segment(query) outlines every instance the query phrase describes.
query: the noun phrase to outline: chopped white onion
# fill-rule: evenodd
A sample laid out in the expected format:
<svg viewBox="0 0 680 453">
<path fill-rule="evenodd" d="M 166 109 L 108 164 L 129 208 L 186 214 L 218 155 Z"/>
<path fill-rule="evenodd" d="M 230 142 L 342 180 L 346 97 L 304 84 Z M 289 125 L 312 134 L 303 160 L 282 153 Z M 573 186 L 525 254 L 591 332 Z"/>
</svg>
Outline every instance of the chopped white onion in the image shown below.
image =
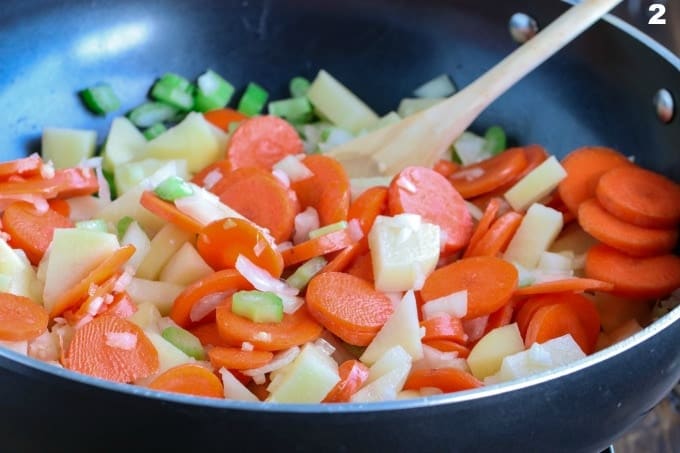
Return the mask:
<svg viewBox="0 0 680 453">
<path fill-rule="evenodd" d="M 272 170 L 272 175 L 278 179 L 284 187 L 289 188 L 291 183 L 291 181 L 288 175 L 283 171 L 276 168 Z"/>
<path fill-rule="evenodd" d="M 189 317 L 192 322 L 197 322 L 201 320 L 210 313 L 214 311 L 217 306 L 227 297 L 231 295 L 235 291 L 231 290 L 230 291 L 220 292 L 209 294 L 200 299 L 192 306 Z"/>
<path fill-rule="evenodd" d="M 208 190 L 212 189 L 223 177 L 223 175 L 219 168 L 215 168 L 206 175 L 203 180 L 203 187 Z"/>
<path fill-rule="evenodd" d="M 351 219 L 348 223 L 347 230 L 352 241 L 358 242 L 360 240 L 364 237 L 364 233 L 359 220 L 355 218 L 356 219 Z"/>
<path fill-rule="evenodd" d="M 264 240 L 258 239 L 257 243 L 256 244 L 253 248 L 253 253 L 254 251 L 255 256 L 259 257 L 265 249 L 267 244 Z"/>
<path fill-rule="evenodd" d="M 252 343 L 248 342 L 243 342 L 241 346 L 241 350 L 246 352 L 250 352 L 254 350 L 254 346 Z"/>
<path fill-rule="evenodd" d="M 55 174 L 55 170 L 53 162 L 51 160 L 47 162 L 40 166 L 40 173 L 42 178 L 45 179 L 50 179 L 54 178 Z"/>
<path fill-rule="evenodd" d="M 271 361 L 261 367 L 242 371 L 244 375 L 254 377 L 258 375 L 265 375 L 265 374 L 279 369 L 291 363 L 297 357 L 300 352 L 300 348 L 297 346 L 293 347 L 275 354 Z"/>
<path fill-rule="evenodd" d="M 104 297 L 100 296 L 94 298 L 88 305 L 87 309 L 87 313 L 92 316 L 96 316 L 104 304 Z"/>
<path fill-rule="evenodd" d="M 81 318 L 74 326 L 75 329 L 79 329 L 87 324 L 93 320 L 93 316 L 88 314 L 87 314 Z"/>
<path fill-rule="evenodd" d="M 314 343 L 315 346 L 321 351 L 327 355 L 330 356 L 335 353 L 336 348 L 330 343 L 324 339 L 322 338 L 318 338 Z"/>
<path fill-rule="evenodd" d="M 290 296 L 286 295 L 278 294 L 282 301 L 283 305 L 283 312 L 287 314 L 292 314 L 296 312 L 303 304 L 304 306 L 305 299 L 299 296 Z"/>
<path fill-rule="evenodd" d="M 179 327 L 171 318 L 166 316 L 167 317 L 161 317 L 157 322 L 157 326 L 160 332 L 164 330 L 169 327 Z"/>
<path fill-rule="evenodd" d="M 483 213 L 481 209 L 474 204 L 468 201 L 465 201 L 466 206 L 471 216 L 477 221 L 481 220 L 482 216 L 483 218 Z"/>
<path fill-rule="evenodd" d="M 464 317 L 467 313 L 468 303 L 468 297 L 467 290 L 463 290 L 426 302 L 422 307 L 423 317 L 427 320 L 435 317 L 441 314 L 447 314 L 453 317 L 460 318 Z"/>
<path fill-rule="evenodd" d="M 288 155 L 273 166 L 274 171 L 278 171 L 282 172 L 286 175 L 290 182 L 295 182 L 311 178 L 315 174 L 295 156 L 291 155 Z"/>
<path fill-rule="evenodd" d="M 81 162 L 79 166 L 83 168 L 90 168 L 94 169 L 97 179 L 99 188 L 98 193 L 99 199 L 103 202 L 101 203 L 107 204 L 111 202 L 111 190 L 107 180 L 104 175 L 102 167 L 102 157 L 91 157 L 93 158 L 86 159 Z"/>
<path fill-rule="evenodd" d="M 485 173 L 484 169 L 477 167 L 466 169 L 462 169 L 457 172 L 457 176 L 462 176 L 465 180 L 470 181 L 477 179 L 484 175 Z"/>
<path fill-rule="evenodd" d="M 222 377 L 222 381 L 224 390 L 224 397 L 228 399 L 235 400 L 253 402 L 259 402 L 259 399 L 238 380 L 231 372 L 222 367 L 219 371 Z M 264 381 L 260 382 L 264 384 Z"/>
<path fill-rule="evenodd" d="M 116 281 L 113 288 L 112 292 L 119 293 L 124 291 L 131 282 L 135 271 L 131 267 L 127 266 L 129 267 L 125 267 L 124 271 Z"/>
<path fill-rule="evenodd" d="M 105 332 L 106 344 L 111 347 L 124 350 L 131 350 L 135 348 L 138 340 L 137 335 L 132 333 L 126 332 Z"/>
<path fill-rule="evenodd" d="M 46 331 L 38 337 L 32 340 L 28 345 L 28 355 L 39 360 L 46 361 L 58 361 L 60 358 L 60 354 L 59 337 L 53 332 L 48 332 Z"/>
<path fill-rule="evenodd" d="M 303 242 L 309 239 L 309 232 L 317 229 L 320 227 L 320 223 L 318 213 L 315 208 L 310 206 L 296 215 L 294 220 L 295 230 L 293 241 L 296 244 Z"/>
<path fill-rule="evenodd" d="M 266 343 L 270 342 L 272 338 L 270 333 L 264 331 L 260 331 L 255 334 L 253 338 L 257 341 Z"/>
<path fill-rule="evenodd" d="M 293 247 L 293 243 L 290 241 L 286 241 L 278 244 L 277 247 L 276 247 L 279 252 L 282 252 L 289 249 Z"/>
<path fill-rule="evenodd" d="M 243 255 L 239 255 L 236 260 L 235 267 L 243 277 L 257 289 L 261 291 L 268 291 L 287 296 L 296 296 L 299 292 L 299 290 L 288 285 L 283 281 L 272 276 L 265 270 L 256 265 Z"/>
</svg>

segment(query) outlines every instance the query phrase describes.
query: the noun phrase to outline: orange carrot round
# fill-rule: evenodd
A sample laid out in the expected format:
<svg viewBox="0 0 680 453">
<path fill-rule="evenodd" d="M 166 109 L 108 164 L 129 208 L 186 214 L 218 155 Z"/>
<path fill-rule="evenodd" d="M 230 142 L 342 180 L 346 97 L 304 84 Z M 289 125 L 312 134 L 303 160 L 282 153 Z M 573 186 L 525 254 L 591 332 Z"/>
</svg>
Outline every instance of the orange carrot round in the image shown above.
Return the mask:
<svg viewBox="0 0 680 453">
<path fill-rule="evenodd" d="M 350 204 L 348 215 L 348 220 L 356 219 L 358 220 L 365 235 L 369 233 L 374 222 L 378 215 L 382 214 L 386 211 L 388 191 L 386 187 L 378 186 L 367 189 Z"/>
<path fill-rule="evenodd" d="M 599 291 L 606 292 L 614 290 L 614 285 L 608 281 L 604 281 L 590 278 L 569 277 L 561 280 L 557 280 L 538 283 L 520 288 L 515 289 L 513 296 L 525 296 L 539 294 L 549 294 L 565 292 Z"/>
<path fill-rule="evenodd" d="M 233 313 L 231 309 L 231 297 L 228 297 L 223 305 L 218 306 L 216 310 L 216 321 L 221 338 L 232 346 L 240 347 L 244 341 L 251 343 L 256 349 L 266 351 L 277 351 L 300 345 L 318 338 L 324 328 L 312 318 L 304 306 L 291 314 L 284 314 L 282 321 L 278 323 L 257 323 Z"/>
<path fill-rule="evenodd" d="M 374 279 L 372 259 L 370 252 L 365 252 L 354 259 L 353 263 L 345 270 L 349 274 L 361 278 L 369 282 L 373 283 Z"/>
<path fill-rule="evenodd" d="M 204 168 L 193 177 L 191 181 L 195 184 L 210 190 L 225 176 L 229 174 L 232 170 L 230 161 L 227 159 L 221 159 Z M 211 184 L 207 184 L 209 180 Z M 211 182 L 210 179 L 214 179 Z"/>
<path fill-rule="evenodd" d="M 494 197 L 489 201 L 484 210 L 483 216 L 479 221 L 470 239 L 463 257 L 475 256 L 470 254 L 476 244 L 486 233 L 495 219 L 502 202 L 501 199 Z"/>
<path fill-rule="evenodd" d="M 303 262 L 315 257 L 338 251 L 354 245 L 355 243 L 347 229 L 342 229 L 306 241 L 298 244 L 281 252 L 282 257 L 286 267 L 295 264 Z"/>
<path fill-rule="evenodd" d="M 40 213 L 30 203 L 16 202 L 9 205 L 5 210 L 2 216 L 2 224 L 4 229 L 10 236 L 8 243 L 11 247 L 22 249 L 33 265 L 38 265 L 51 242 L 55 229 L 73 227 L 72 220 L 49 208 L 45 213 Z"/>
<path fill-rule="evenodd" d="M 215 319 L 210 320 L 201 324 L 187 328 L 188 330 L 200 340 L 201 344 L 205 346 L 226 347 L 233 347 L 227 342 L 221 338 Z"/>
<path fill-rule="evenodd" d="M 368 378 L 369 370 L 365 365 L 357 360 L 347 360 L 340 365 L 338 369 L 340 380 L 322 401 L 325 403 L 336 403 L 349 402 L 352 395 L 358 391 Z"/>
<path fill-rule="evenodd" d="M 231 123 L 238 123 L 248 119 L 249 117 L 236 110 L 229 108 L 224 108 L 220 109 L 217 109 L 205 112 L 203 115 L 206 120 L 216 127 L 228 133 Z"/>
<path fill-rule="evenodd" d="M 435 224 L 440 227 L 443 240 L 442 252 L 447 255 L 457 252 L 466 246 L 472 234 L 473 225 L 471 216 L 461 195 L 449 184 L 445 178 L 433 170 L 423 167 L 407 167 L 394 177 L 389 188 L 388 203 L 390 215 L 395 215 L 403 213 L 419 214 L 425 222 Z"/>
<path fill-rule="evenodd" d="M 144 191 L 140 199 L 140 204 L 149 211 L 184 230 L 193 233 L 199 233 L 204 226 L 192 217 L 182 212 L 173 203 L 160 199 L 153 191 Z"/>
<path fill-rule="evenodd" d="M 467 336 L 464 330 L 461 320 L 446 314 L 442 314 L 420 322 L 420 326 L 425 329 L 425 333 L 422 338 L 422 341 L 441 340 L 449 340 L 465 344 L 467 340 Z"/>
<path fill-rule="evenodd" d="M 273 116 L 258 116 L 243 121 L 230 137 L 227 147 L 227 157 L 231 163 L 233 169 L 244 167 L 258 167 L 270 171 L 275 164 L 288 155 L 295 155 L 303 152 L 303 144 L 296 130 L 283 119 Z"/>
<path fill-rule="evenodd" d="M 463 290 L 467 290 L 468 309 L 464 319 L 471 319 L 490 314 L 497 310 L 509 301 L 517 285 L 518 277 L 517 271 L 513 265 L 499 258 L 482 256 L 462 259 L 453 263 L 435 270 L 426 280 L 421 292 L 423 300 L 427 302 Z"/>
<path fill-rule="evenodd" d="M 191 363 L 186 363 L 169 369 L 152 380 L 148 386 L 150 389 L 168 392 L 215 398 L 224 398 L 224 392 L 222 383 L 216 375 L 203 366 Z"/>
<path fill-rule="evenodd" d="M 252 289 L 252 285 L 235 269 L 225 269 L 208 275 L 187 286 L 177 297 L 173 303 L 169 315 L 173 321 L 182 327 L 186 327 L 192 324 L 190 317 L 193 306 L 205 297 L 209 297 L 223 293 L 225 298 L 238 290 L 243 290 Z M 201 343 L 219 346 L 215 343 L 205 343 L 202 339 Z"/>
<path fill-rule="evenodd" d="M 55 198 L 48 201 L 48 206 L 49 204 L 50 209 L 58 213 L 64 217 L 69 218 L 70 214 L 70 206 L 67 201 L 63 199 L 59 199 Z"/>
<path fill-rule="evenodd" d="M 344 341 L 353 345 L 362 346 L 368 345 L 393 312 L 392 303 L 386 295 L 374 289 L 373 285 L 364 280 L 345 273 L 329 272 L 318 274 L 312 278 L 307 288 L 306 296 L 308 309 L 314 318 L 326 328 Z"/>
<path fill-rule="evenodd" d="M 115 316 L 103 315 L 95 318 L 90 322 L 76 330 L 67 350 L 64 366 L 74 371 L 112 381 L 129 383 L 138 379 L 145 378 L 156 372 L 159 366 L 159 361 L 156 349 L 140 328 L 132 322 Z"/>
<path fill-rule="evenodd" d="M 137 311 L 137 304 L 132 299 L 127 292 L 122 292 L 114 294 L 112 303 L 106 307 L 102 314 L 108 314 L 126 319 Z"/>
<path fill-rule="evenodd" d="M 364 237 L 359 241 L 337 253 L 320 272 L 340 272 L 345 271 L 346 268 L 361 255 L 366 253 L 368 250 L 368 240 Z"/>
<path fill-rule="evenodd" d="M 0 292 L 0 340 L 7 341 L 15 341 L 30 340 L 37 337 L 47 330 L 49 317 L 47 312 L 42 306 L 23 296 Z"/>
<path fill-rule="evenodd" d="M 266 270 L 276 278 L 280 277 L 284 266 L 283 258 L 273 242 L 262 230 L 248 220 L 236 218 L 225 218 L 213 222 L 205 226 L 199 233 L 196 246 L 199 253 L 209 266 L 217 270 L 233 268 L 239 255 L 243 255 L 256 265 Z"/>
<path fill-rule="evenodd" d="M 466 358 L 469 356 L 470 350 L 469 348 L 457 342 L 449 340 L 428 340 L 423 342 L 423 344 L 434 348 L 442 352 L 453 352 L 457 353 L 457 357 L 462 358 Z"/>
<path fill-rule="evenodd" d="M 610 148 L 595 146 L 587 146 L 575 150 L 568 154 L 561 162 L 568 175 L 559 183 L 558 192 L 563 202 L 575 216 L 578 212 L 578 208 L 581 203 L 595 196 L 596 187 L 601 176 L 613 168 L 631 165 L 630 161 L 622 154 Z"/>
<path fill-rule="evenodd" d="M 335 223 L 347 219 L 351 195 L 349 178 L 343 166 L 335 159 L 319 154 L 307 155 L 301 162 L 311 170 L 314 176 L 299 181 L 291 182 L 291 187 L 296 193 L 301 205 L 301 209 L 305 209 L 310 206 L 315 208 L 319 215 L 319 219 L 322 226 Z"/>
<path fill-rule="evenodd" d="M 467 199 L 476 197 L 492 191 L 516 179 L 524 170 L 527 166 L 527 158 L 522 148 L 511 148 L 493 157 L 480 162 L 462 167 L 456 172 L 449 177 L 449 180 L 463 198 Z"/>
<path fill-rule="evenodd" d="M 530 347 L 533 343 L 543 343 L 549 340 L 570 334 L 574 340 L 585 353 L 592 352 L 588 335 L 584 327 L 573 309 L 567 304 L 552 304 L 540 308 L 535 312 L 528 325 L 525 340 L 526 347 Z"/>
<path fill-rule="evenodd" d="M 644 227 L 655 228 L 675 228 L 680 222 L 680 185 L 659 174 L 633 165 L 616 168 L 602 175 L 597 185 L 596 191 L 597 199 L 607 211 L 626 222 Z"/>
<path fill-rule="evenodd" d="M 614 285 L 613 294 L 636 299 L 653 299 L 663 297 L 680 287 L 680 258 L 672 254 L 641 258 L 632 257 L 606 245 L 595 245 L 586 254 L 585 272 L 586 276 L 610 282 Z"/>
<path fill-rule="evenodd" d="M 499 253 L 505 250 L 507 246 L 522 222 L 523 216 L 516 212 L 511 212 L 506 213 L 494 221 L 493 225 L 486 232 L 466 253 L 469 256 L 495 256 Z"/>
<path fill-rule="evenodd" d="M 440 159 L 433 165 L 433 170 L 447 178 L 460 169 L 460 165 L 456 163 L 449 160 L 444 159 Z"/>
<path fill-rule="evenodd" d="M 38 175 L 43 164 L 42 160 L 38 154 L 35 153 L 30 156 L 0 163 L 0 182 L 14 176 L 18 176 L 25 177 Z"/>
<path fill-rule="evenodd" d="M 673 250 L 678 238 L 678 230 L 674 228 L 668 229 L 655 229 L 638 226 L 621 220 L 603 209 L 595 198 L 581 203 L 578 212 L 578 221 L 582 228 L 589 234 L 603 243 L 622 251 L 632 256 L 644 257 L 665 254 Z"/>
<path fill-rule="evenodd" d="M 255 167 L 243 167 L 235 170 L 223 177 L 211 190 L 218 195 L 221 201 L 261 227 L 266 228 L 277 242 L 283 242 L 288 240 L 293 232 L 295 217 L 299 210 L 299 205 L 295 192 L 285 187 L 271 172 Z"/>
<path fill-rule="evenodd" d="M 252 350 L 248 351 L 234 347 L 213 347 L 207 352 L 211 363 L 216 370 L 222 367 L 232 370 L 233 369 L 240 370 L 258 368 L 265 365 L 271 361 L 273 357 L 273 353 L 269 351 Z"/>
<path fill-rule="evenodd" d="M 438 369 L 420 369 L 412 371 L 408 377 L 404 386 L 404 390 L 419 390 L 422 388 L 431 387 L 438 388 L 446 393 L 468 390 L 483 386 L 483 383 L 469 373 L 459 369 L 451 368 L 440 368 Z"/>
</svg>

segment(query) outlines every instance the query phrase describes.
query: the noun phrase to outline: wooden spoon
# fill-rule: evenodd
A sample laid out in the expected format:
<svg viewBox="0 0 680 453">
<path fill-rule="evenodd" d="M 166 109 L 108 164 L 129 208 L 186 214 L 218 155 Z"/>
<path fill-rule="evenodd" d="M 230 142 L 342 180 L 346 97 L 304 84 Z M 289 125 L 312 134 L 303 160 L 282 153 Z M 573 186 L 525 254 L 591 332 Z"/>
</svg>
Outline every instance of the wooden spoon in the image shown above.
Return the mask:
<svg viewBox="0 0 680 453">
<path fill-rule="evenodd" d="M 358 138 L 333 149 L 327 154 L 337 159 L 344 165 L 351 177 L 382 176 L 394 175 L 406 166 L 417 165 L 431 167 L 448 147 L 460 136 L 486 107 L 527 74 L 579 35 L 623 0 L 584 0 L 572 7 L 534 37 L 521 46 L 495 66 L 461 91 L 449 98 L 423 111 L 403 119 L 399 122 Z"/>
</svg>

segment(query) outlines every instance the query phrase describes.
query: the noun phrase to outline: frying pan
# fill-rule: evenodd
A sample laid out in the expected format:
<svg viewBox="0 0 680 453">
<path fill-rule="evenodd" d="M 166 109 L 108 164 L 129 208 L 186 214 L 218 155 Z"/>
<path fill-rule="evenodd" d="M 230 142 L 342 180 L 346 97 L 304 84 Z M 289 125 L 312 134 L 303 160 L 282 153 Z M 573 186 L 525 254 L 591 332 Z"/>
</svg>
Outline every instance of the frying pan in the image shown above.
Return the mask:
<svg viewBox="0 0 680 453">
<path fill-rule="evenodd" d="M 540 24 L 547 24 L 568 6 L 560 1 L 398 0 L 345 0 L 341 2 L 306 0 L 169 1 L 139 2 L 132 0 L 6 0 L 0 13 L 0 158 L 7 159 L 36 150 L 43 125 L 94 129 L 103 137 L 111 120 L 86 113 L 74 93 L 101 80 L 112 84 L 128 109 L 142 101 L 153 78 L 170 70 L 193 78 L 209 66 L 240 87 L 253 80 L 270 89 L 274 97 L 285 97 L 286 81 L 295 74 L 312 78 L 319 68 L 326 68 L 382 114 L 390 109 L 414 87 L 438 74 L 449 73 L 462 87 L 517 46 L 508 35 L 508 18 L 517 11 L 529 13 Z M 298 451 L 514 451 L 591 452 L 603 449 L 657 403 L 680 378 L 680 309 L 675 310 L 638 334 L 573 365 L 516 382 L 461 393 L 367 405 L 259 405 L 156 393 L 142 388 L 99 381 L 0 350 L 0 436 L 4 451 L 112 451 L 116 450 L 187 451 L 214 449 Z M 632 155 L 643 165 L 680 180 L 680 131 L 677 116 L 667 124 L 659 120 L 651 100 L 662 87 L 679 97 L 680 63 L 677 57 L 616 19 L 608 17 L 503 96 L 481 116 L 472 129 L 502 123 L 514 143 L 540 143 L 559 156 L 583 144 L 603 144 Z"/>
</svg>

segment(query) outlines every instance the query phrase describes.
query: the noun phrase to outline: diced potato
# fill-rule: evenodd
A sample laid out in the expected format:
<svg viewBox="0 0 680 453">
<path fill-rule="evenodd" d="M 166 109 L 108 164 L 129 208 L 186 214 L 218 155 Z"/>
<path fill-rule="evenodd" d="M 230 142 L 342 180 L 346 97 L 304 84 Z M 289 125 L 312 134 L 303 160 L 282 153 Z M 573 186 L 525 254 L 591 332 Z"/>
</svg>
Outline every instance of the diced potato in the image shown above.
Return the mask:
<svg viewBox="0 0 680 453">
<path fill-rule="evenodd" d="M 473 375 L 479 379 L 483 379 L 498 372 L 505 357 L 520 352 L 524 350 L 524 343 L 516 322 L 493 330 L 480 339 L 470 352 L 467 362 Z"/>
<path fill-rule="evenodd" d="M 147 142 L 143 134 L 125 117 L 115 117 L 112 122 L 102 155 L 103 159 L 102 165 L 105 170 L 112 171 L 116 170 L 118 166 L 132 160 L 142 152 Z"/>
<path fill-rule="evenodd" d="M 100 198 L 93 196 L 80 196 L 78 197 L 72 197 L 65 199 L 69 206 L 69 218 L 74 222 L 82 221 L 92 219 L 96 217 L 98 212 L 107 204 Z"/>
<path fill-rule="evenodd" d="M 570 271 L 573 267 L 573 257 L 567 255 L 563 253 L 546 252 L 541 253 L 537 267 L 537 268 L 546 271 Z"/>
<path fill-rule="evenodd" d="M 54 234 L 50 249 L 49 258 L 46 265 L 45 286 L 43 292 L 43 300 L 46 310 L 51 310 L 58 297 L 82 280 L 91 270 L 119 248 L 119 242 L 114 234 L 71 228 L 63 229 L 59 228 L 54 230 Z"/>
<path fill-rule="evenodd" d="M 160 335 L 160 329 L 158 324 L 161 318 L 161 315 L 156 305 L 148 302 L 142 302 L 137 305 L 137 310 L 127 319 L 137 325 L 144 330 L 154 332 Z"/>
<path fill-rule="evenodd" d="M 159 364 L 158 374 L 162 373 L 173 367 L 188 363 L 196 362 L 195 360 L 170 343 L 157 333 L 152 331 L 146 331 L 144 332 L 158 352 Z"/>
<path fill-rule="evenodd" d="M 168 261 L 160 273 L 159 280 L 186 286 L 214 272 L 214 271 L 203 259 L 195 248 L 191 243 L 186 242 L 181 247 Z"/>
<path fill-rule="evenodd" d="M 369 375 L 366 384 L 373 382 L 395 369 L 406 366 L 410 367 L 412 364 L 412 359 L 409 353 L 402 347 L 398 345 L 388 350 L 373 363 L 369 369 Z"/>
<path fill-rule="evenodd" d="M 191 196 L 179 198 L 175 200 L 175 205 L 177 209 L 193 218 L 203 225 L 206 225 L 214 221 L 230 217 L 245 219 L 242 215 L 225 204 L 215 195 L 208 191 L 194 184 L 190 184 L 194 192 Z"/>
<path fill-rule="evenodd" d="M 340 379 L 336 362 L 313 344 L 307 343 L 294 361 L 279 372 L 269 385 L 268 389 L 271 393 L 266 401 L 285 403 L 320 403 Z"/>
<path fill-rule="evenodd" d="M 142 154 L 143 158 L 153 158 L 170 160 L 183 159 L 187 161 L 188 172 L 195 173 L 217 160 L 220 152 L 217 140 L 209 124 L 201 114 L 191 111 L 182 122 L 171 128 L 149 142 Z"/>
<path fill-rule="evenodd" d="M 142 181 L 152 175 L 157 171 L 170 162 L 174 162 L 179 170 L 177 176 L 187 180 L 188 174 L 186 171 L 186 161 L 181 159 L 173 160 L 164 160 L 152 158 L 142 160 L 124 163 L 115 168 L 114 179 L 115 185 L 119 195 L 121 195 L 136 187 Z"/>
<path fill-rule="evenodd" d="M 426 277 L 433 271 L 439 258 L 440 244 L 440 231 L 439 226 L 422 222 L 421 216 L 414 214 L 402 214 L 394 217 L 378 216 L 368 236 L 369 245 L 373 266 L 376 289 L 387 292 L 404 291 L 411 289 L 419 290 L 422 286 Z"/>
<path fill-rule="evenodd" d="M 366 384 L 350 398 L 352 402 L 367 402 L 393 400 L 396 399 L 398 393 L 402 390 L 412 366 L 411 357 L 401 346 L 397 346 L 387 351 L 378 361 L 373 364 L 369 370 L 369 377 Z"/>
<path fill-rule="evenodd" d="M 157 279 L 162 269 L 174 254 L 188 241 L 192 238 L 193 234 L 182 229 L 173 224 L 167 223 L 151 240 L 148 252 L 138 267 L 136 274 L 139 278 L 153 280 Z"/>
<path fill-rule="evenodd" d="M 533 204 L 551 193 L 563 179 L 567 176 L 567 172 L 558 161 L 555 156 L 551 156 L 526 175 L 505 193 L 504 197 L 515 211 L 523 211 Z"/>
<path fill-rule="evenodd" d="M 394 111 L 390 111 L 371 126 L 364 130 L 367 132 L 371 132 L 396 123 L 402 119 L 400 115 Z"/>
<path fill-rule="evenodd" d="M 226 149 L 229 138 L 229 136 L 226 132 L 210 123 L 209 122 L 210 129 L 217 143 L 218 151 L 219 151 L 217 160 L 225 158 L 226 153 Z"/>
<path fill-rule="evenodd" d="M 505 260 L 516 262 L 525 267 L 532 269 L 536 267 L 543 252 L 547 250 L 562 229 L 563 223 L 562 214 L 556 210 L 537 203 L 535 203 L 527 211 L 518 229 L 509 244 L 504 255 Z"/>
<path fill-rule="evenodd" d="M 146 302 L 155 305 L 158 309 L 161 315 L 165 316 L 168 315 L 177 296 L 183 291 L 185 287 L 171 283 L 148 280 L 137 278 L 133 278 L 126 290 L 129 295 L 134 302 L 139 305 Z"/>
<path fill-rule="evenodd" d="M 397 305 L 394 312 L 368 346 L 360 358 L 361 361 L 369 365 L 374 363 L 389 350 L 396 346 L 400 346 L 411 356 L 412 360 L 417 360 L 423 357 L 423 349 L 421 341 L 421 334 L 416 301 L 413 291 L 408 291 L 402 299 Z"/>
<path fill-rule="evenodd" d="M 578 345 L 573 339 L 571 335 L 566 335 L 550 340 L 542 344 L 535 343 L 527 350 L 511 355 L 505 357 L 499 371 L 495 374 L 486 378 L 484 382 L 488 384 L 508 381 L 538 373 L 559 367 L 573 362 L 586 356 Z"/>
<path fill-rule="evenodd" d="M 41 153 L 45 161 L 52 161 L 56 169 L 71 167 L 78 165 L 83 160 L 93 156 L 95 151 L 97 136 L 96 132 L 92 130 L 69 129 L 59 128 L 45 128 L 42 135 Z"/>
<path fill-rule="evenodd" d="M 135 252 L 132 257 L 128 260 L 127 265 L 136 271 L 150 250 L 151 248 L 151 241 L 136 221 L 132 221 L 128 227 L 121 241 L 121 245 L 125 245 L 132 244 L 135 248 Z"/>
<path fill-rule="evenodd" d="M 38 303 L 42 303 L 42 291 L 40 291 L 40 284 L 37 279 L 36 273 L 30 263 L 26 258 L 21 256 L 4 241 L 4 239 L 0 238 L 0 287 L 0 291 L 22 296 L 27 297 Z"/>
<path fill-rule="evenodd" d="M 222 367 L 219 371 L 222 377 L 222 381 L 224 390 L 224 395 L 226 399 L 242 401 L 257 402 L 261 401 L 228 370 Z"/>
<path fill-rule="evenodd" d="M 361 130 L 370 127 L 378 121 L 378 116 L 362 101 L 354 94 L 326 71 L 321 70 L 311 85 L 307 93 L 308 98 L 318 112 L 335 125 L 356 134 Z"/>
<path fill-rule="evenodd" d="M 419 112 L 439 103 L 443 101 L 446 98 L 403 98 L 400 102 L 397 112 L 400 117 L 404 118 Z"/>
</svg>

